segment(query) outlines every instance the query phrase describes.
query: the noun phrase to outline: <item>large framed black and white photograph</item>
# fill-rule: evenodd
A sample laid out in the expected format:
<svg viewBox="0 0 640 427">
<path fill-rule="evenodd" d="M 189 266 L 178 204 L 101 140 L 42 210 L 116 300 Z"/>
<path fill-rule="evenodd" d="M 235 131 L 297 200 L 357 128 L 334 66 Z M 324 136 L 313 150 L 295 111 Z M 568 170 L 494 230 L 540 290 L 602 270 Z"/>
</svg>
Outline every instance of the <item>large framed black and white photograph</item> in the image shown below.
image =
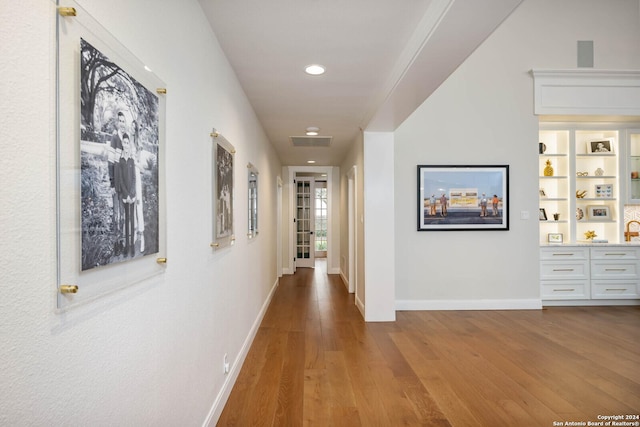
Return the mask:
<svg viewBox="0 0 640 427">
<path fill-rule="evenodd" d="M 165 84 L 133 54 L 88 14 L 74 3 L 78 13 L 72 20 L 58 15 L 57 62 L 57 156 L 56 181 L 58 253 L 58 309 L 65 309 L 83 303 L 162 273 L 166 257 L 164 186 L 164 166 Z M 70 286 L 78 292 L 70 294 L 64 292 Z"/>
<path fill-rule="evenodd" d="M 444 166 L 436 165 L 417 165 L 417 176 L 418 193 L 417 202 L 417 231 L 444 230 L 509 230 L 509 165 L 491 165 L 487 166 L 465 165 Z"/>
<path fill-rule="evenodd" d="M 235 149 L 231 143 L 221 134 L 214 130 L 212 133 L 212 138 L 214 143 L 213 150 L 213 162 L 214 166 L 213 179 L 213 241 L 211 246 L 216 249 L 224 248 L 233 244 L 235 240 L 234 229 L 234 159 Z"/>
<path fill-rule="evenodd" d="M 159 119 L 158 96 L 140 83 L 116 63 L 85 40 L 80 39 L 81 120 L 80 125 L 81 187 L 82 271 L 121 262 L 146 255 L 157 254 L 159 250 L 159 183 L 158 179 L 159 149 Z"/>
</svg>

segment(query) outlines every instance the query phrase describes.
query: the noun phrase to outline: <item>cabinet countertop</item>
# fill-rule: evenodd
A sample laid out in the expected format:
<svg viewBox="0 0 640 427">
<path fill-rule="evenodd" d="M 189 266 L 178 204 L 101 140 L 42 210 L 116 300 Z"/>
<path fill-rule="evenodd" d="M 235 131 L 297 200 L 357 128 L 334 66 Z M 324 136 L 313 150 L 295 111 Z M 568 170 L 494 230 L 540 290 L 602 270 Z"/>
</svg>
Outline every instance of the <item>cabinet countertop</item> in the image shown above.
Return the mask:
<svg viewBox="0 0 640 427">
<path fill-rule="evenodd" d="M 579 242 L 573 243 L 551 244 L 541 244 L 540 247 L 543 248 L 551 248 L 574 247 L 635 247 L 640 247 L 640 241 L 631 241 L 633 242 L 611 243 L 599 243 Z"/>
</svg>

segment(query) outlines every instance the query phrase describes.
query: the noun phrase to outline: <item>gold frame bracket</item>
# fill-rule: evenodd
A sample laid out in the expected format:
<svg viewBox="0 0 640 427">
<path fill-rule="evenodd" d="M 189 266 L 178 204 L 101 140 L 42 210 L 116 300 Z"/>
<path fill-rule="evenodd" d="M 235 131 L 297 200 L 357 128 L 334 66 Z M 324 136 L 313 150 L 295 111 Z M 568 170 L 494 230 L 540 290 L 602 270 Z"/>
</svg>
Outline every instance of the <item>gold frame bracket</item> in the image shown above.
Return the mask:
<svg viewBox="0 0 640 427">
<path fill-rule="evenodd" d="M 75 8 L 71 7 L 58 7 L 58 12 L 60 16 L 67 17 L 73 17 L 77 16 L 77 13 Z"/>
</svg>

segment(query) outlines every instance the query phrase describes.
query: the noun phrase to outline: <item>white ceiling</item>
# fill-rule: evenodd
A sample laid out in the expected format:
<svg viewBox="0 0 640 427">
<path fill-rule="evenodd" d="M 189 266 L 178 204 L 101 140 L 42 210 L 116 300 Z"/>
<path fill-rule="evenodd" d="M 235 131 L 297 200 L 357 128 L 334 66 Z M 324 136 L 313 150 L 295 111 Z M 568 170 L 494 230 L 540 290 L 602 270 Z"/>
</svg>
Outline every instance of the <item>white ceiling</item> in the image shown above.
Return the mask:
<svg viewBox="0 0 640 427">
<path fill-rule="evenodd" d="M 284 165 L 306 165 L 308 160 L 315 160 L 317 165 L 338 165 L 361 130 L 394 131 L 523 0 L 199 0 L 216 35 L 263 127 Z M 329 148 L 293 147 L 290 136 L 303 136 L 306 128 L 311 126 L 320 127 L 320 136 L 332 136 Z M 315 63 L 324 65 L 327 70 L 323 76 L 309 76 L 304 73 L 304 66 Z"/>
</svg>

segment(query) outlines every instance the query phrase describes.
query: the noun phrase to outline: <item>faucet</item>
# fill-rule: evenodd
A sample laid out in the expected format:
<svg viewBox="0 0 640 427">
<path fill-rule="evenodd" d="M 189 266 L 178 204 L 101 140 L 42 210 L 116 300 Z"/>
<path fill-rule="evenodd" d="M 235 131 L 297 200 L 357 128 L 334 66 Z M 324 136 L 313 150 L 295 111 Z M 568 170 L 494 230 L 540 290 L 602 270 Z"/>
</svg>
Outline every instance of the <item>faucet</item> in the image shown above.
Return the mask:
<svg viewBox="0 0 640 427">
<path fill-rule="evenodd" d="M 630 220 L 626 225 L 625 239 L 627 242 L 631 241 L 631 237 L 630 228 L 631 223 L 635 223 L 639 225 L 640 225 L 640 221 L 634 220 Z"/>
</svg>

